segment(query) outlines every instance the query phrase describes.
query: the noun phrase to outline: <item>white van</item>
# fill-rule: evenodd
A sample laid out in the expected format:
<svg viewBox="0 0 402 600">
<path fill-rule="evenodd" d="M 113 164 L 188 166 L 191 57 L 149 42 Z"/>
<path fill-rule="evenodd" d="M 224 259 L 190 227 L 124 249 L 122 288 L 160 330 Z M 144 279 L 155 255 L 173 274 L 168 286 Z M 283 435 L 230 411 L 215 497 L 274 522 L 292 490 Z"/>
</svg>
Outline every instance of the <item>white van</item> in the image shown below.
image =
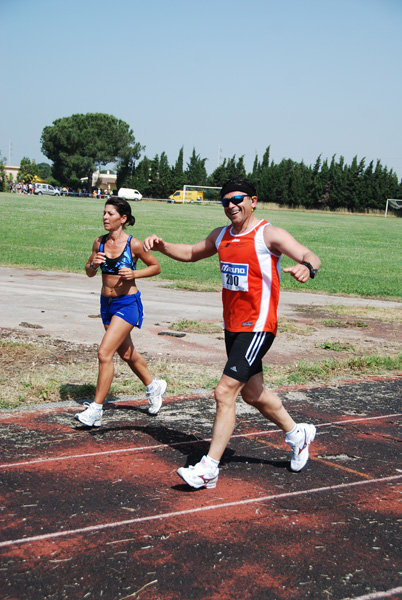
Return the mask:
<svg viewBox="0 0 402 600">
<path fill-rule="evenodd" d="M 49 195 L 53 195 L 60 196 L 60 194 L 59 190 L 48 184 L 40 183 L 36 183 L 35 185 L 34 194 L 39 195 L 45 194 Z"/>
<path fill-rule="evenodd" d="M 127 200 L 133 200 L 138 201 L 142 199 L 142 195 L 138 190 L 127 188 L 120 188 L 118 191 L 118 197 Z"/>
</svg>

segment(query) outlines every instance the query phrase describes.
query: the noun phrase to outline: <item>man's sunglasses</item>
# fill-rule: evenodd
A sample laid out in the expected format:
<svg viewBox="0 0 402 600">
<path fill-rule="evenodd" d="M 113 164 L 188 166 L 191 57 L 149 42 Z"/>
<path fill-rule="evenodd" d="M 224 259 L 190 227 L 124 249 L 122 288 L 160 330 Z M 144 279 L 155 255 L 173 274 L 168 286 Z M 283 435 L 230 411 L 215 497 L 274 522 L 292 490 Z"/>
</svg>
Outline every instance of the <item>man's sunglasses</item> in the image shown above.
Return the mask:
<svg viewBox="0 0 402 600">
<path fill-rule="evenodd" d="M 229 204 L 232 203 L 236 205 L 240 204 L 247 196 L 248 195 L 239 195 L 229 198 L 223 198 L 221 201 L 224 208 L 230 207 L 229 206 Z"/>
</svg>

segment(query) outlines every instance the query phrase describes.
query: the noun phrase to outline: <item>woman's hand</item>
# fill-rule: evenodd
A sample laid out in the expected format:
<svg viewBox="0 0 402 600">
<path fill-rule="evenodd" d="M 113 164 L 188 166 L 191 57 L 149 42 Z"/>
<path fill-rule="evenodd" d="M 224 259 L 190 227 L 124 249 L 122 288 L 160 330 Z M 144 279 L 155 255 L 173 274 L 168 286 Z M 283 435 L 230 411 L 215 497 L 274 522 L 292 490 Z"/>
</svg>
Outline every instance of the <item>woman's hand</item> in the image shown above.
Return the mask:
<svg viewBox="0 0 402 600">
<path fill-rule="evenodd" d="M 126 281 L 133 280 L 135 279 L 135 271 L 127 267 L 122 267 L 119 271 L 119 275 L 122 279 Z"/>
<path fill-rule="evenodd" d="M 85 266 L 85 270 L 88 277 L 94 277 L 97 273 L 100 265 L 106 261 L 106 257 L 104 252 L 96 252 L 95 247 L 92 253 L 87 262 Z"/>
<path fill-rule="evenodd" d="M 93 267 L 97 269 L 102 264 L 106 261 L 106 256 L 104 252 L 97 252 L 92 260 Z"/>
</svg>

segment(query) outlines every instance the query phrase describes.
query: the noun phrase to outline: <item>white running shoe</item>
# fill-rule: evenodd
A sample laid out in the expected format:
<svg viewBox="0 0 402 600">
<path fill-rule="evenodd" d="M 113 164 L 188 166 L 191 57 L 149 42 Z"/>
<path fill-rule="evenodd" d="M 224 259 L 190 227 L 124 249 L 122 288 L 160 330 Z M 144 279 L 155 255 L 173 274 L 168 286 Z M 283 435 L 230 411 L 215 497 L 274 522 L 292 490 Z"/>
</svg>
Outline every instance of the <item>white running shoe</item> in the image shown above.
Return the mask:
<svg viewBox="0 0 402 600">
<path fill-rule="evenodd" d="M 149 404 L 148 409 L 148 413 L 152 415 L 156 415 L 159 411 L 162 405 L 162 396 L 165 392 L 167 387 L 167 382 L 164 380 L 159 380 L 155 379 L 154 381 L 158 384 L 157 389 L 151 392 L 146 392 L 146 396 L 148 399 Z"/>
<path fill-rule="evenodd" d="M 194 466 L 189 466 L 188 468 L 182 467 L 177 470 L 178 475 L 190 486 L 197 489 L 204 487 L 209 488 L 207 489 L 215 488 L 218 480 L 219 472 L 219 468 L 214 468 L 206 464 L 206 457 L 204 456 L 199 463 Z"/>
<path fill-rule="evenodd" d="M 297 472 L 303 469 L 307 463 L 309 456 L 309 445 L 314 441 L 316 433 L 316 429 L 315 425 L 302 423 L 297 425 L 302 432 L 302 436 L 299 442 L 297 443 L 290 442 L 286 436 L 285 441 L 291 446 L 292 454 L 290 465 L 292 471 Z"/>
<path fill-rule="evenodd" d="M 83 424 L 87 426 L 91 426 L 100 427 L 102 420 L 103 410 L 101 405 L 96 405 L 93 401 L 92 403 L 84 402 L 83 405 L 87 407 L 85 411 L 75 414 L 74 418 Z M 99 406 L 100 408 L 96 407 Z"/>
</svg>

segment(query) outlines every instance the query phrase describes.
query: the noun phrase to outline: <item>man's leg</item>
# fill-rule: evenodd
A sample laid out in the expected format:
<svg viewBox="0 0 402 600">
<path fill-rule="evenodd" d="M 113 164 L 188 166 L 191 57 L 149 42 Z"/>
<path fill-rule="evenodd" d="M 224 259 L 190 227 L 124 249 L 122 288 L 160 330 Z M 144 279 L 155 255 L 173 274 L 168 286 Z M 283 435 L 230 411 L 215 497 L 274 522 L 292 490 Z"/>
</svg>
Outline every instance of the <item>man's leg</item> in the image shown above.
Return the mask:
<svg viewBox="0 0 402 600">
<path fill-rule="evenodd" d="M 262 415 L 274 423 L 286 433 L 290 432 L 294 428 L 296 424 L 284 407 L 278 395 L 273 392 L 268 390 L 264 386 L 262 371 L 252 377 L 244 386 L 241 392 L 242 397 L 246 403 L 253 406 L 260 411 Z"/>
<path fill-rule="evenodd" d="M 216 412 L 209 452 L 195 466 L 183 467 L 178 469 L 178 475 L 189 485 L 197 489 L 202 487 L 215 488 L 219 474 L 219 462 L 233 432 L 235 421 L 235 405 L 237 397 L 241 390 L 244 384 L 223 374 L 215 392 L 216 408 Z"/>
<path fill-rule="evenodd" d="M 236 400 L 244 385 L 244 383 L 231 378 L 223 374 L 215 390 L 216 412 L 213 428 L 210 447 L 208 455 L 216 461 L 220 460 L 233 432 L 235 424 L 235 408 Z"/>
<path fill-rule="evenodd" d="M 274 393 L 264 388 L 262 371 L 253 376 L 243 388 L 242 392 L 242 396 L 245 402 L 253 406 L 259 410 L 261 414 L 281 428 L 286 434 L 285 440 L 290 446 L 292 451 L 292 455 L 290 463 L 291 469 L 296 472 L 302 470 L 307 463 L 309 456 L 309 447 L 311 443 L 315 439 L 316 429 L 314 425 L 305 423 L 296 424 L 284 407 L 279 397 Z"/>
</svg>

